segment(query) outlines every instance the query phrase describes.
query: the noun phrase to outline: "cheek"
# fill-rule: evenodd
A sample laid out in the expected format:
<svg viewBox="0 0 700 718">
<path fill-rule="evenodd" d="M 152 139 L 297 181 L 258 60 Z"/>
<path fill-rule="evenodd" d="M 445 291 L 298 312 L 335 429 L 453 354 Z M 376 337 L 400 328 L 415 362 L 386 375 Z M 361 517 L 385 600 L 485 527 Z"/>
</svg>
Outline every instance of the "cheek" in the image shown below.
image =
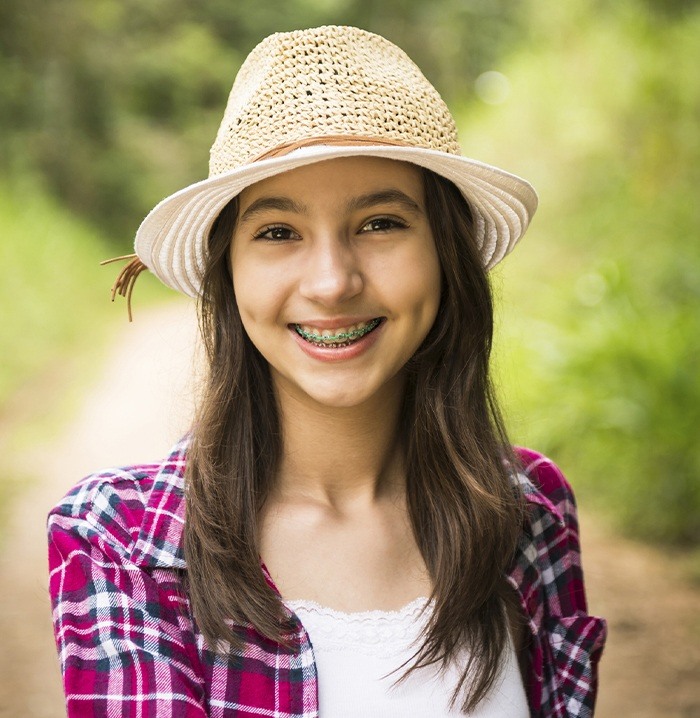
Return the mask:
<svg viewBox="0 0 700 718">
<path fill-rule="evenodd" d="M 432 241 L 411 259 L 410 266 L 411 270 L 410 275 L 412 281 L 404 283 L 407 291 L 412 290 L 418 308 L 429 317 L 431 326 L 437 311 L 441 294 L 441 270 L 438 256 Z"/>
<path fill-rule="evenodd" d="M 285 294 L 284 272 L 277 271 L 268 264 L 254 261 L 249 257 L 233 256 L 231 262 L 231 273 L 233 280 L 233 292 L 245 330 L 252 340 L 263 329 L 263 325 L 269 325 L 277 320 L 284 306 Z M 268 326 L 265 331 L 270 331 Z"/>
<path fill-rule="evenodd" d="M 436 263 L 430 267 L 430 271 L 422 272 L 417 279 L 417 283 L 420 289 L 416 294 L 421 296 L 418 300 L 416 309 L 420 316 L 420 321 L 426 333 L 430 330 L 435 320 L 440 303 L 441 291 L 441 273 L 439 265 Z"/>
<path fill-rule="evenodd" d="M 260 295 L 255 293 L 255 288 L 259 281 L 254 263 L 247 261 L 245 256 L 241 256 L 232 249 L 230 256 L 230 267 L 233 284 L 234 295 L 244 327 L 249 335 L 251 334 L 251 321 L 255 319 L 258 312 L 261 308 L 260 303 Z"/>
<path fill-rule="evenodd" d="M 394 310 L 405 315 L 411 322 L 414 329 L 427 334 L 435 319 L 440 302 L 441 290 L 441 272 L 438 258 L 432 246 L 409 253 L 393 266 L 384 268 L 381 273 L 382 279 L 381 284 L 385 299 Z"/>
</svg>

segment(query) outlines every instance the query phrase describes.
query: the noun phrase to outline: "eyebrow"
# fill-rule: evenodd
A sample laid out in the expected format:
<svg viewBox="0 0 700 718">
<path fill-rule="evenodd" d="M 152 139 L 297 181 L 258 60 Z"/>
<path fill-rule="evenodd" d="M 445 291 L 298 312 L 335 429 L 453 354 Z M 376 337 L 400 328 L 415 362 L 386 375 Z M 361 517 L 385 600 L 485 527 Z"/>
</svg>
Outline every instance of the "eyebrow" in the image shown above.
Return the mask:
<svg viewBox="0 0 700 718">
<path fill-rule="evenodd" d="M 347 211 L 351 212 L 370 208 L 383 204 L 393 204 L 402 206 L 405 210 L 420 215 L 423 211 L 418 203 L 405 193 L 397 189 L 385 189 L 352 198 L 346 205 Z M 239 222 L 243 223 L 252 219 L 257 215 L 270 210 L 274 210 L 299 214 L 308 214 L 309 210 L 306 206 L 286 197 L 280 196 L 260 197 L 252 202 L 241 215 Z"/>
<path fill-rule="evenodd" d="M 372 208 L 377 205 L 386 204 L 394 204 L 402 206 L 406 210 L 420 215 L 423 211 L 419 204 L 409 196 L 403 192 L 397 189 L 385 189 L 356 197 L 349 201 L 347 205 L 348 211 L 353 211 Z"/>
<path fill-rule="evenodd" d="M 272 197 L 262 197 L 252 202 L 241 215 L 239 222 L 242 223 L 249 220 L 256 215 L 269 210 L 273 210 L 303 214 L 309 213 L 307 207 L 288 198 L 271 196 Z"/>
</svg>

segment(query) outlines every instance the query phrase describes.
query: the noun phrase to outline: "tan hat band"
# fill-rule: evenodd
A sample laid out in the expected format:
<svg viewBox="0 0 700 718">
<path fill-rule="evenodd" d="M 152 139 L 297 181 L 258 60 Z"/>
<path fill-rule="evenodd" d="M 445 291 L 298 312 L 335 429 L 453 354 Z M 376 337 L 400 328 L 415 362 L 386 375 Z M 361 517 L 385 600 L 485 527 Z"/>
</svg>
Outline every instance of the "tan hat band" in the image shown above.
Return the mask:
<svg viewBox="0 0 700 718">
<path fill-rule="evenodd" d="M 314 146 L 384 146 L 415 147 L 415 145 L 399 140 L 386 138 L 352 135 L 326 135 L 302 139 L 276 146 L 256 157 L 253 162 L 284 156 L 300 148 Z"/>
</svg>

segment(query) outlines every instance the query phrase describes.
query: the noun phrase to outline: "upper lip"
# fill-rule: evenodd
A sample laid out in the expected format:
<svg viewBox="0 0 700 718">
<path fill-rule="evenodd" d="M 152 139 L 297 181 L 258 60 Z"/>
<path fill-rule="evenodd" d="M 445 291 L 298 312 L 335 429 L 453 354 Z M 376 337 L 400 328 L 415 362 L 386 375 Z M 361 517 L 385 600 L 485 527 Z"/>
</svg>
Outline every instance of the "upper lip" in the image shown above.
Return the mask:
<svg viewBox="0 0 700 718">
<path fill-rule="evenodd" d="M 290 325 L 308 326 L 323 330 L 332 330 L 350 326 L 364 322 L 367 323 L 375 319 L 381 318 L 377 315 L 360 317 L 347 317 L 328 319 L 311 319 L 301 320 L 294 322 Z"/>
</svg>

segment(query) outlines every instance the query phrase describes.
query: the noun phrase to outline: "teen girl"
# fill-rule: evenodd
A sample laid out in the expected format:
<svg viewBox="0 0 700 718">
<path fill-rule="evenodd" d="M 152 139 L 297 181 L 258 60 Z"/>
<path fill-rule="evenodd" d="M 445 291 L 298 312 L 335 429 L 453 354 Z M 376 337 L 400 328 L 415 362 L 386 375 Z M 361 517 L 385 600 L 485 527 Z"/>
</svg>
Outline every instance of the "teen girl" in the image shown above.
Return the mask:
<svg viewBox="0 0 700 718">
<path fill-rule="evenodd" d="M 493 314 L 487 271 L 512 249 L 527 227 L 538 201 L 530 185 L 511 174 L 461 156 L 454 121 L 437 92 L 402 51 L 380 37 L 351 27 L 325 27 L 270 36 L 251 53 L 238 74 L 212 151 L 209 178 L 168 197 L 149 214 L 136 235 L 136 255 L 119 278 L 116 290 L 128 294 L 144 266 L 171 287 L 197 298 L 209 372 L 192 431 L 161 464 L 109 470 L 89 477 L 76 486 L 50 515 L 51 596 L 69 716 L 295 717 L 590 716 L 594 705 L 597 663 L 606 633 L 603 620 L 586 615 L 574 502 L 569 485 L 552 462 L 533 452 L 509 447 L 488 380 Z"/>
</svg>

